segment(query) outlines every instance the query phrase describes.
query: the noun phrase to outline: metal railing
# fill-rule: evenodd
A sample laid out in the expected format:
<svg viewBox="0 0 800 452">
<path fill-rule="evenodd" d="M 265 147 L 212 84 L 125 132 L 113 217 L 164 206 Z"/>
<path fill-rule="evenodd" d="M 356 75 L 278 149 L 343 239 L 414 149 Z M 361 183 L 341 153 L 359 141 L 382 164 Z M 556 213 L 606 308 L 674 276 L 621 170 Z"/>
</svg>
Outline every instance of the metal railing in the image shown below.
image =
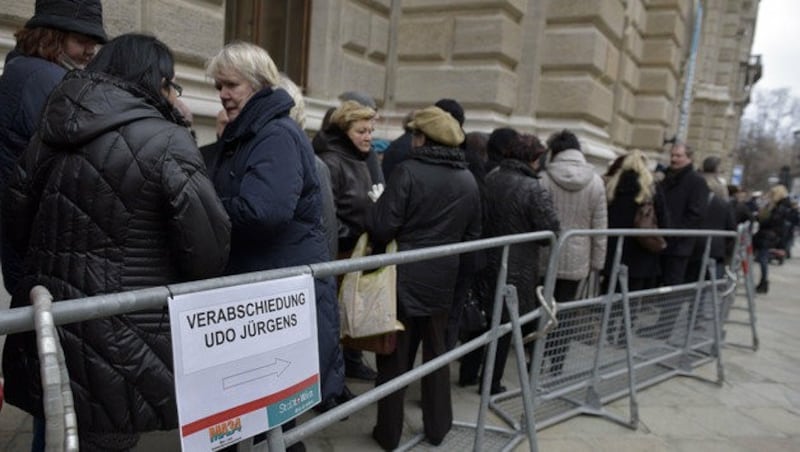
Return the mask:
<svg viewBox="0 0 800 452">
<path fill-rule="evenodd" d="M 472 435 L 473 450 L 489 450 L 489 444 L 497 444 L 500 450 L 509 450 L 526 439 L 532 450 L 537 451 L 536 430 L 578 414 L 599 415 L 632 428 L 638 425 L 636 389 L 676 375 L 694 376 L 693 369 L 704 362 L 717 361 L 717 383 L 724 378 L 721 356 L 720 293 L 734 292 L 738 279 L 733 271 L 721 280 L 716 278 L 715 263 L 708 256 L 712 237 L 737 238 L 736 254 L 750 238 L 746 231 L 658 230 L 662 236 L 703 237 L 707 240 L 697 283 L 633 292 L 627 289 L 627 269 L 620 263 L 624 238 L 653 234 L 640 229 L 567 231 L 559 238 L 549 232 L 522 234 L 401 252 L 252 273 L 59 302 L 52 305 L 52 317 L 56 325 L 163 307 L 171 296 L 305 274 L 322 277 L 499 247 L 503 248 L 492 314 L 492 324 L 487 332 L 420 366 L 341 405 L 299 424 L 285 433 L 278 428 L 267 431 L 267 441 L 256 445 L 249 440 L 239 444 L 239 450 L 264 450 L 279 451 L 322 430 L 405 386 L 479 348 L 487 346 L 478 416 L 474 424 L 454 422 L 454 433 Z M 557 264 L 565 241 L 577 235 L 618 236 L 608 293 L 587 299 L 566 303 L 555 303 L 553 296 Z M 506 284 L 509 246 L 530 241 L 547 242 L 551 251 L 543 286 L 537 291 L 542 307 L 520 316 L 517 309 L 516 288 Z M 489 396 L 498 338 L 510 333 L 518 370 L 519 388 L 499 395 Z M 634 325 L 646 317 L 644 306 L 663 311 L 676 320 L 668 338 L 641 340 Z M 0 335 L 33 329 L 33 307 L 11 309 L 0 316 Z M 607 412 L 604 407 L 610 400 L 630 396 L 630 412 L 626 418 Z M 486 425 L 490 408 L 507 422 L 507 428 Z M 522 325 L 538 321 L 538 333 L 526 339 L 522 334 Z M 552 363 L 559 356 L 562 360 L 561 372 L 556 376 L 545 364 L 545 357 Z M 526 364 L 525 342 L 536 338 L 530 366 Z M 402 445 L 401 450 L 413 450 L 422 440 L 422 435 L 417 435 Z M 510 322 L 500 324 L 502 309 L 509 313 Z M 53 372 L 43 369 L 43 378 Z M 635 300 L 636 308 L 632 311 L 631 300 Z M 754 319 L 751 324 L 756 342 Z"/>
</svg>

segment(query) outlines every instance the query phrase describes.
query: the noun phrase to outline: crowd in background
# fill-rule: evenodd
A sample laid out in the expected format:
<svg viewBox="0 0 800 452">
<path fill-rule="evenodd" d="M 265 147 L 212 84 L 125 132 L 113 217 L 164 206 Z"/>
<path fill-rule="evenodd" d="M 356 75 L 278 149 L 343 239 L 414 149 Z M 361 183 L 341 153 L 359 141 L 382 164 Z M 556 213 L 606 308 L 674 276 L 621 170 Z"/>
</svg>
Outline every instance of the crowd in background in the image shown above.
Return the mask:
<svg viewBox="0 0 800 452">
<path fill-rule="evenodd" d="M 38 0 L 34 17 L 17 34 L 17 47 L 9 54 L 0 83 L 0 187 L 2 191 L 2 272 L 14 307 L 27 305 L 30 288 L 42 283 L 60 300 L 206 278 L 349 258 L 360 235 L 366 232 L 376 253 L 393 239 L 403 251 L 523 232 L 636 227 L 645 206 L 660 228 L 734 230 L 739 223 L 750 222 L 755 228 L 754 247 L 761 269 L 760 293 L 767 293 L 769 260 L 788 258 L 799 214 L 783 185 L 772 187 L 762 201 L 721 183 L 718 158 L 708 158 L 695 170 L 691 146 L 674 142 L 667 166 L 655 165 L 636 149 L 619 156 L 602 176 L 589 161 L 577 135 L 566 129 L 551 134 L 544 142 L 532 134 L 504 127 L 488 133 L 464 131 L 466 112 L 457 100 L 442 98 L 406 115 L 403 134 L 391 142 L 372 137 L 379 114 L 375 100 L 360 91 L 343 92 L 340 105 L 330 109 L 313 140 L 307 135 L 301 90 L 279 71 L 266 51 L 250 43 L 227 44 L 206 66 L 221 99 L 216 142 L 198 149 L 191 132 L 191 114 L 179 100 L 182 89 L 176 82 L 171 49 L 152 36 L 128 34 L 107 40 L 100 1 Z M 167 311 L 154 310 L 74 323 L 58 328 L 71 380 L 83 450 L 129 450 L 144 431 L 177 429 Z M 394 353 L 377 356 L 372 370 L 359 350 L 340 347 L 336 279 L 319 277 L 315 282 L 322 413 L 355 397 L 345 384 L 347 377 L 384 383 L 412 368 L 419 349 L 427 362 L 468 339 L 459 329 L 464 304 L 474 298 L 491 314 L 502 254 L 496 249 L 400 265 L 397 278 L 398 318 L 403 324 Z M 705 242 L 689 237 L 670 237 L 654 246 L 625 239 L 620 262 L 628 266 L 631 291 L 698 280 Z M 44 450 L 44 419 L 40 373 L 34 334 L 9 334 L 3 353 L 6 400 L 34 416 L 34 451 Z M 568 241 L 558 265 L 554 296 L 557 302 L 576 300 L 582 283 L 596 274 L 603 290 L 612 290 L 611 270 L 617 237 L 581 236 Z M 538 307 L 535 291 L 546 271 L 547 250 L 535 242 L 511 246 L 508 259 L 508 283 L 516 286 L 521 315 Z M 445 366 L 422 379 L 422 412 L 426 440 L 440 445 L 453 424 L 449 368 Z M 404 425 L 404 389 L 379 400 L 373 437 L 384 450 L 398 447 Z M 476 350 L 461 361 L 458 384 L 477 385 L 483 370 L 483 350 Z M 503 373 L 510 349 L 510 336 L 500 339 L 490 392 L 504 393 Z M 714 239 L 709 253 L 721 269 L 731 258 L 731 240 Z M 549 372 L 560 373 L 569 344 L 549 345 Z M 658 324 L 673 324 L 676 314 L 664 313 Z M 664 332 L 642 330 L 640 334 L 658 336 Z M 557 328 L 571 328 L 568 316 Z"/>
</svg>

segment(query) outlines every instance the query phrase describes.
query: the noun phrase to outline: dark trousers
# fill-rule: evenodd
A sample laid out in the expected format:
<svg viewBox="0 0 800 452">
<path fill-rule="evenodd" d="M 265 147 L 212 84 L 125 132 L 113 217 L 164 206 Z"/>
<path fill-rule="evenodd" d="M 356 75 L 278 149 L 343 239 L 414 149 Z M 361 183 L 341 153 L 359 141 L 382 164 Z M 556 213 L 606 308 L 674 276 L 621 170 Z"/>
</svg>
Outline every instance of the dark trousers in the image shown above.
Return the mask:
<svg viewBox="0 0 800 452">
<path fill-rule="evenodd" d="M 406 330 L 397 332 L 397 344 L 395 352 L 389 355 L 376 355 L 378 375 L 376 382 L 376 387 L 410 370 L 413 366 L 417 350 L 421 341 L 423 362 L 427 362 L 445 353 L 445 330 L 447 323 L 448 311 L 427 317 L 399 318 Z M 439 445 L 452 426 L 452 405 L 448 366 L 445 366 L 421 379 L 421 403 L 425 436 L 429 442 L 435 445 Z M 404 403 L 405 387 L 385 397 L 378 402 L 377 418 L 372 437 L 385 449 L 389 450 L 397 447 L 401 438 L 404 421 Z"/>
<path fill-rule="evenodd" d="M 661 261 L 662 273 L 662 286 L 671 286 L 683 284 L 696 281 L 698 276 L 697 272 L 693 275 L 688 274 L 690 257 L 684 256 L 662 255 Z M 656 322 L 650 333 L 645 332 L 648 336 L 663 340 L 669 339 L 675 327 L 676 322 L 681 310 L 682 305 L 677 307 L 668 307 L 660 309 L 658 317 Z"/>
</svg>

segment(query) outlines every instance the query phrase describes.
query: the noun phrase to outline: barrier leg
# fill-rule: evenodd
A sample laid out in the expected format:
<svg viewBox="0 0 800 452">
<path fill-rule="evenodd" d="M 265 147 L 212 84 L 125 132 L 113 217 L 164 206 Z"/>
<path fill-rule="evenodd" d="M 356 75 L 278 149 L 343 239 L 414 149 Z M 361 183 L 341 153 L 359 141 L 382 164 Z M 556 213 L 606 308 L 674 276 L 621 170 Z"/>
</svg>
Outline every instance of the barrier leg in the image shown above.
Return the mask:
<svg viewBox="0 0 800 452">
<path fill-rule="evenodd" d="M 513 343 L 515 351 L 519 379 L 523 400 L 524 412 L 526 431 L 528 438 L 530 450 L 534 452 L 538 451 L 533 403 L 533 395 L 529 381 L 525 359 L 525 353 L 518 311 L 518 300 L 515 286 L 508 285 L 506 289 L 504 298 L 507 309 L 510 315 L 512 326 Z"/>
</svg>

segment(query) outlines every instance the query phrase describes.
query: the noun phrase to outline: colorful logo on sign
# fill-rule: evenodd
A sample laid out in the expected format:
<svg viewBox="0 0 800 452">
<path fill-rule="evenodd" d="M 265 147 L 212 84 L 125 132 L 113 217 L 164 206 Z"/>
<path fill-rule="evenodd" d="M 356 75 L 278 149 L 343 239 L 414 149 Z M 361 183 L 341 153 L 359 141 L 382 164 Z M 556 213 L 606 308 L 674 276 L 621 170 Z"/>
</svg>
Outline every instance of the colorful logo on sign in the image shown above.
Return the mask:
<svg viewBox="0 0 800 452">
<path fill-rule="evenodd" d="M 242 432 L 242 425 L 240 417 L 236 417 L 208 428 L 209 440 L 212 445 L 232 436 L 237 432 Z"/>
</svg>

